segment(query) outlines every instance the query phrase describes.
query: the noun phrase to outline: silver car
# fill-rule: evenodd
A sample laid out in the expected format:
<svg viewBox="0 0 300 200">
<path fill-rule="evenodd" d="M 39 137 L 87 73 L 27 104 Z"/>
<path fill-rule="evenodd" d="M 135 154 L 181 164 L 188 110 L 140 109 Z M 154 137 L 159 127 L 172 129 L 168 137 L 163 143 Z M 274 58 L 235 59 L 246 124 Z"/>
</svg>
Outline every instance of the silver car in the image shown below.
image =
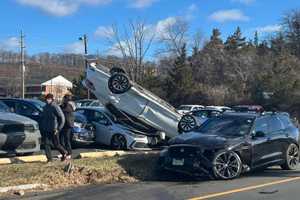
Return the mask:
<svg viewBox="0 0 300 200">
<path fill-rule="evenodd" d="M 40 151 L 41 137 L 39 129 L 38 123 L 26 117 L 12 113 L 6 112 L 0 108 L 0 154 L 23 154 L 25 155 L 34 153 Z"/>
<path fill-rule="evenodd" d="M 126 115 L 134 116 L 139 122 L 144 122 L 155 129 L 164 133 L 169 139 L 179 134 L 180 130 L 185 126 L 184 130 L 189 131 L 196 126 L 196 120 L 191 116 L 183 120 L 183 123 L 179 123 L 183 115 L 177 112 L 175 108 L 166 102 L 134 82 L 130 81 L 124 70 L 117 68 L 113 68 L 110 70 L 102 65 L 98 65 L 91 62 L 86 72 L 86 77 L 83 83 L 90 91 L 92 91 L 102 104 L 110 110 L 114 109 L 118 109 Z"/>
<path fill-rule="evenodd" d="M 121 119 L 123 117 L 118 117 L 111 113 L 104 107 L 88 107 L 84 108 L 80 108 L 75 112 L 85 116 L 87 122 L 93 124 L 95 131 L 95 139 L 96 143 L 105 145 L 109 146 L 114 149 L 147 149 L 158 144 L 161 140 L 159 132 L 152 129 L 148 129 L 142 126 L 136 127 L 140 125 Z M 77 127 L 81 125 L 77 123 Z"/>
</svg>

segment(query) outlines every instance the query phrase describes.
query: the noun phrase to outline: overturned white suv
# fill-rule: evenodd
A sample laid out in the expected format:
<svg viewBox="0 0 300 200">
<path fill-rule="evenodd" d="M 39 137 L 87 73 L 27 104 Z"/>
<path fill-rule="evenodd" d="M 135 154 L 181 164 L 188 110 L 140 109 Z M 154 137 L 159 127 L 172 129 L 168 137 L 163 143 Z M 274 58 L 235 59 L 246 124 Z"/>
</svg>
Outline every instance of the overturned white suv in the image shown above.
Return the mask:
<svg viewBox="0 0 300 200">
<path fill-rule="evenodd" d="M 88 89 L 94 93 L 96 97 L 100 100 L 105 107 L 111 111 L 116 110 L 124 115 L 128 117 L 128 119 L 140 124 L 144 124 L 160 131 L 162 139 L 167 138 L 171 138 L 177 135 L 181 132 L 186 132 L 196 127 L 197 123 L 193 116 L 187 115 L 183 116 L 177 112 L 175 108 L 163 100 L 137 84 L 130 80 L 124 69 L 116 68 L 109 69 L 101 65 L 94 63 L 90 63 L 86 73 L 86 77 L 83 83 Z"/>
</svg>

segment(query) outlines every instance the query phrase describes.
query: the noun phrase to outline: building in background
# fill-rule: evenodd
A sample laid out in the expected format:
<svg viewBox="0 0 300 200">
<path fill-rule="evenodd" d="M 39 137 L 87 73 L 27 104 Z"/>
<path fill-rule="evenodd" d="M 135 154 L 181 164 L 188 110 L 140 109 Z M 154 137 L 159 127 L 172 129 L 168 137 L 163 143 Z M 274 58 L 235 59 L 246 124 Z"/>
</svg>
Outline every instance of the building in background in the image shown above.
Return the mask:
<svg viewBox="0 0 300 200">
<path fill-rule="evenodd" d="M 28 84 L 26 85 L 25 96 L 27 98 L 39 98 L 49 93 L 52 93 L 57 101 L 61 101 L 64 95 L 69 94 L 73 86 L 72 82 L 68 80 L 64 77 L 60 75 L 57 76 L 47 81 L 43 82 L 39 84 Z"/>
</svg>

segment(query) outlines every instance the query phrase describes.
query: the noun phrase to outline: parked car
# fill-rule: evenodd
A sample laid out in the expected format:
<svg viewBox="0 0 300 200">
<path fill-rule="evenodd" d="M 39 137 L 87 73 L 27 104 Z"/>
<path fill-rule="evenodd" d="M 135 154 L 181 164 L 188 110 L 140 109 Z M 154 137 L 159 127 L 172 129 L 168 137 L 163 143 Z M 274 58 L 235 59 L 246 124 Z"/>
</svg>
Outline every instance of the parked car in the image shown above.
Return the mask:
<svg viewBox="0 0 300 200">
<path fill-rule="evenodd" d="M 221 116 L 209 119 L 202 125 L 191 132 L 183 134 L 174 138 L 170 142 L 170 146 L 162 151 L 160 155 L 159 164 L 162 169 L 172 170 L 193 175 L 198 174 L 212 176 L 218 179 L 233 179 L 239 177 L 243 172 L 259 168 L 263 169 L 270 166 L 280 165 L 282 169 L 289 170 L 293 170 L 297 168 L 299 161 L 299 130 L 291 121 L 288 114 L 284 113 L 266 113 L 262 114 L 254 113 L 226 113 Z"/>
<path fill-rule="evenodd" d="M 41 137 L 38 125 L 38 123 L 26 117 L 21 116 L 13 113 L 7 112 L 1 109 L 3 105 L 1 103 L 0 108 L 0 154 L 22 154 L 26 155 L 34 153 L 40 151 Z"/>
<path fill-rule="evenodd" d="M 82 107 L 86 107 L 90 105 L 94 100 L 92 99 L 83 99 L 75 101 L 76 107 L 78 108 Z"/>
<path fill-rule="evenodd" d="M 159 134 L 157 131 L 151 132 L 151 130 L 147 131 L 141 128 L 139 129 L 137 128 L 138 124 L 131 122 L 126 122 L 127 118 L 123 119 L 122 120 L 120 116 L 118 117 L 109 112 L 108 110 L 102 107 L 88 107 L 84 108 L 79 108 L 76 112 L 76 114 L 83 115 L 87 124 L 91 124 L 95 130 L 95 139 L 96 143 L 105 145 L 109 146 L 114 149 L 144 149 L 153 146 L 157 145 L 161 139 Z"/>
<path fill-rule="evenodd" d="M 190 112 L 189 114 L 193 115 L 197 120 L 198 122 L 198 124 L 200 124 L 204 123 L 207 119 L 221 115 L 224 112 L 220 109 L 212 108 L 205 108 L 203 109 L 202 109 Z"/>
<path fill-rule="evenodd" d="M 184 114 L 194 111 L 196 111 L 204 108 L 204 106 L 200 105 L 182 105 L 178 107 L 177 110 L 179 113 Z"/>
<path fill-rule="evenodd" d="M 36 121 L 40 124 L 41 120 L 41 115 L 43 108 L 45 105 L 45 103 L 39 100 L 35 99 L 27 99 L 9 98 L 0 98 L 0 102 L 1 101 L 7 105 L 9 107 L 10 111 L 15 113 L 32 119 Z"/>
<path fill-rule="evenodd" d="M 119 68 L 112 68 L 111 70 L 101 65 L 97 65 L 94 63 L 90 63 L 87 69 L 85 79 L 83 83 L 87 89 L 88 88 L 109 111 L 118 110 L 124 114 L 124 116 L 130 116 L 136 118 L 136 122 L 147 125 L 160 132 L 170 138 L 178 135 L 178 124 L 182 116 L 182 115 L 177 112 L 175 108 L 155 95 L 130 80 L 123 69 Z"/>
<path fill-rule="evenodd" d="M 264 108 L 262 106 L 258 105 L 236 105 L 238 106 L 233 106 L 232 109 L 237 112 L 263 112 L 264 110 Z"/>
<path fill-rule="evenodd" d="M 229 111 L 233 109 L 232 108 L 225 106 L 207 106 L 204 108 L 213 109 L 219 110 L 223 112 L 225 111 Z"/>
<path fill-rule="evenodd" d="M 75 145 L 80 145 L 78 146 L 85 145 L 89 145 L 95 143 L 95 128 L 93 124 L 89 123 L 88 123 L 87 119 L 84 115 L 79 112 L 75 112 L 75 115 L 74 126 L 72 129 L 72 143 Z"/>
</svg>

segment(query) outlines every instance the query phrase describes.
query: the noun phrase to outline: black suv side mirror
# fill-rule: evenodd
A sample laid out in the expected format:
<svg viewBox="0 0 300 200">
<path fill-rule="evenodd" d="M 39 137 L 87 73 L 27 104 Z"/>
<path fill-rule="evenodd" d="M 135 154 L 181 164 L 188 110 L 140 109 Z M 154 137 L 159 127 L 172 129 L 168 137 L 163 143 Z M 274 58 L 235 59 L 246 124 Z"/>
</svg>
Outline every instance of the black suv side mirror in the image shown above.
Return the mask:
<svg viewBox="0 0 300 200">
<path fill-rule="evenodd" d="M 262 131 L 258 131 L 253 134 L 253 138 L 260 138 L 265 137 L 265 133 Z"/>
</svg>

